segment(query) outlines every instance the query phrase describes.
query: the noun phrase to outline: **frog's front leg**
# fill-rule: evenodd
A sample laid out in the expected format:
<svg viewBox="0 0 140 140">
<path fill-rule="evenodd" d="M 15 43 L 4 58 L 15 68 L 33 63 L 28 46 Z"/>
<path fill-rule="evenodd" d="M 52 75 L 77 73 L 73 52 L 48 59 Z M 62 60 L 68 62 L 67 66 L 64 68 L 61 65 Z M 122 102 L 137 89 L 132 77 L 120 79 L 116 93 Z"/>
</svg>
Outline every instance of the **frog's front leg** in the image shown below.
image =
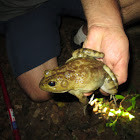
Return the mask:
<svg viewBox="0 0 140 140">
<path fill-rule="evenodd" d="M 104 53 L 93 50 L 86 48 L 83 48 L 75 50 L 72 54 L 73 58 L 82 57 L 87 57 L 88 56 L 96 58 L 103 58 L 104 57 Z"/>
<path fill-rule="evenodd" d="M 84 115 L 86 115 L 86 110 L 88 103 L 88 99 L 85 95 L 84 97 L 84 94 L 77 90 L 72 90 L 68 92 L 70 93 L 78 98 L 80 102 L 84 105 Z"/>
<path fill-rule="evenodd" d="M 85 105 L 89 104 L 88 103 L 88 100 L 86 96 L 84 96 L 84 94 L 77 90 L 70 90 L 69 93 L 70 93 L 78 98 L 80 102 L 84 104 Z"/>
<path fill-rule="evenodd" d="M 92 57 L 96 59 L 101 58 L 105 57 L 104 56 L 104 53 L 93 50 L 86 48 L 81 48 L 76 50 L 72 53 L 72 57 L 66 61 L 66 63 L 76 58 L 78 58 L 83 57 L 81 58 L 86 57 Z"/>
</svg>

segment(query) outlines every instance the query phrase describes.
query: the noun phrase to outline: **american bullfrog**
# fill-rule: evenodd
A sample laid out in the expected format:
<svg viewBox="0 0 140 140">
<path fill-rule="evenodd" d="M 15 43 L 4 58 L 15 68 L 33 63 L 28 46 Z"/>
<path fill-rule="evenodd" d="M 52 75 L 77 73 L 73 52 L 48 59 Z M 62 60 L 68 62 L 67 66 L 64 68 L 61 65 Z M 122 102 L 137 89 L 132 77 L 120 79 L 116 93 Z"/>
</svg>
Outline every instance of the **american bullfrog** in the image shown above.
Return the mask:
<svg viewBox="0 0 140 140">
<path fill-rule="evenodd" d="M 102 58 L 103 58 L 104 54 L 100 52 L 93 50 L 85 48 L 75 50 L 72 54 L 72 57 L 66 61 L 66 62 L 63 66 L 54 68 L 53 70 L 47 70 L 44 72 L 44 76 L 39 85 L 40 88 L 45 91 L 55 93 L 61 93 L 68 92 L 75 96 L 79 99 L 79 101 L 85 105 L 89 104 L 88 103 L 88 100 L 86 96 L 84 96 L 84 93 L 87 93 L 92 92 L 99 88 L 100 88 L 107 93 L 111 95 L 115 95 L 117 92 L 118 87 L 118 83 L 116 77 L 109 67 L 108 67 L 102 62 L 98 60 Z"/>
</svg>

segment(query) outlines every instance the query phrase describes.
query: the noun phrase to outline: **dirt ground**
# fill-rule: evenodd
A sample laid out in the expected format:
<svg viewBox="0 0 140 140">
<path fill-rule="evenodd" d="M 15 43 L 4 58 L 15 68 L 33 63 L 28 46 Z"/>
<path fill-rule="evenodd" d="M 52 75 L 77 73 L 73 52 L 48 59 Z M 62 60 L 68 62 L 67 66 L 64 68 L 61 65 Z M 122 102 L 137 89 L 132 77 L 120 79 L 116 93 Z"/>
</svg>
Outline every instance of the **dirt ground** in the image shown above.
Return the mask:
<svg viewBox="0 0 140 140">
<path fill-rule="evenodd" d="M 107 120 L 100 117 L 100 114 L 93 113 L 90 109 L 90 113 L 85 116 L 83 112 L 83 108 L 77 99 L 77 98 L 67 93 L 63 94 L 55 95 L 54 98 L 46 102 L 41 103 L 37 103 L 33 102 L 28 98 L 24 92 L 19 86 L 14 77 L 9 63 L 7 58 L 5 45 L 5 41 L 2 36 L 0 39 L 0 65 L 4 76 L 12 106 L 13 107 L 16 120 L 20 134 L 22 140 L 68 140 L 107 140 L 136 140 L 140 139 L 140 99 L 138 99 L 136 103 L 137 107 L 132 113 L 136 117 L 131 121 L 118 122 L 115 132 L 110 127 L 106 127 Z M 130 92 L 130 94 L 139 93 L 140 89 L 140 24 L 136 24 L 127 27 L 126 30 L 130 43 L 130 55 L 131 53 L 129 68 L 129 76 L 128 80 L 124 85 L 120 86 L 120 93 L 118 94 L 126 95 L 129 90 Z M 71 56 L 72 49 L 71 46 L 71 35 L 73 31 L 78 29 L 83 23 L 83 21 L 76 19 L 68 18 L 64 18 L 62 24 L 60 32 L 61 34 L 61 45 L 62 51 L 60 56 L 58 60 L 61 65 Z M 0 89 L 0 140 L 14 140 L 5 104 L 2 93 L 1 88 Z M 109 99 L 104 97 L 107 101 Z"/>
</svg>

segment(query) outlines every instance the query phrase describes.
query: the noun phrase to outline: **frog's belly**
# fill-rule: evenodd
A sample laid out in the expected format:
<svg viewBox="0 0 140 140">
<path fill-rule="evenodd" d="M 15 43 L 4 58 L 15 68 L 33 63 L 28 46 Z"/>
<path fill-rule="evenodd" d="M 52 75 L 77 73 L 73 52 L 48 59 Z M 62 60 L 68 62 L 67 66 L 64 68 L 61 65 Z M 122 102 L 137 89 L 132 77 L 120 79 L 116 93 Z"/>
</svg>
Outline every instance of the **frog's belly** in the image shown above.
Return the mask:
<svg viewBox="0 0 140 140">
<path fill-rule="evenodd" d="M 86 83 L 85 83 L 75 86 L 75 90 L 79 90 L 84 93 L 89 92 L 96 90 L 103 85 L 104 81 L 103 83 L 103 80 L 98 80 L 100 81 L 96 82 L 94 80 Z"/>
</svg>

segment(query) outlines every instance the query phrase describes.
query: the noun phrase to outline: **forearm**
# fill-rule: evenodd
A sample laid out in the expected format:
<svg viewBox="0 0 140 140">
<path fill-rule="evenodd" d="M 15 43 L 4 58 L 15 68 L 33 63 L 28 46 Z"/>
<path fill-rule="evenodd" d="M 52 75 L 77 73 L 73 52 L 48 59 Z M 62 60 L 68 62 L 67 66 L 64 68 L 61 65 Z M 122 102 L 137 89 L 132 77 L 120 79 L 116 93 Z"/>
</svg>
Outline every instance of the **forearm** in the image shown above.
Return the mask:
<svg viewBox="0 0 140 140">
<path fill-rule="evenodd" d="M 81 0 L 82 2 L 85 13 L 86 18 L 87 18 L 88 27 L 89 29 L 92 25 L 105 26 L 111 26 L 109 25 L 114 26 L 123 27 L 122 22 L 122 21 L 119 9 L 118 2 L 117 0 Z"/>
</svg>

